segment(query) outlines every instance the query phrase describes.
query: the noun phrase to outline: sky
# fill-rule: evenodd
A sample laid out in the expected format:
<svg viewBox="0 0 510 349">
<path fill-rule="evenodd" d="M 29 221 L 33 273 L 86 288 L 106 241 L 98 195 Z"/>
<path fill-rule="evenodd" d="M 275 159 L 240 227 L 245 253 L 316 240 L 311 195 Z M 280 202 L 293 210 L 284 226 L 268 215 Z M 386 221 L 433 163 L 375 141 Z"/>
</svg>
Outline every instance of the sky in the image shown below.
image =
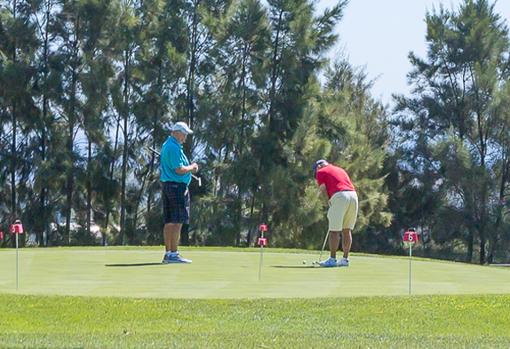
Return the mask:
<svg viewBox="0 0 510 349">
<path fill-rule="evenodd" d="M 457 9 L 463 0 L 350 0 L 344 12 L 343 18 L 337 26 L 336 31 L 339 36 L 339 43 L 330 52 L 331 59 L 338 55 L 344 55 L 353 66 L 364 68 L 370 79 L 375 79 L 372 91 L 373 97 L 388 105 L 392 105 L 392 94 L 407 94 L 411 91 L 407 84 L 406 74 L 412 69 L 408 59 L 408 54 L 412 51 L 420 57 L 426 57 L 426 46 L 425 37 L 426 33 L 425 14 L 442 4 L 446 9 Z M 496 12 L 502 16 L 510 27 L 510 0 L 498 0 L 495 7 Z M 337 1 L 331 0 L 319 0 L 318 9 L 332 6 Z"/>
</svg>

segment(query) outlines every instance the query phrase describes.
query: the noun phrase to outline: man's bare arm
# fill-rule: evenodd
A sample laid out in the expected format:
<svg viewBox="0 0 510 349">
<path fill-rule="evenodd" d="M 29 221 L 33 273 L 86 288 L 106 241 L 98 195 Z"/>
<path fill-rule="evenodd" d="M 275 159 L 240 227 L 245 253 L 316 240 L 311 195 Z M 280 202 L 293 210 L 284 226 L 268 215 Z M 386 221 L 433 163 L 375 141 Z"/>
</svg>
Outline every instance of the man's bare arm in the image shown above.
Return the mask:
<svg viewBox="0 0 510 349">
<path fill-rule="evenodd" d="M 319 187 L 319 195 L 321 195 L 329 204 L 329 198 L 327 192 L 326 186 L 325 184 L 321 184 Z"/>
<path fill-rule="evenodd" d="M 175 171 L 178 175 L 182 175 L 190 172 L 195 173 L 198 171 L 198 166 L 196 163 L 192 163 L 191 165 L 179 167 L 180 168 L 175 169 Z"/>
</svg>

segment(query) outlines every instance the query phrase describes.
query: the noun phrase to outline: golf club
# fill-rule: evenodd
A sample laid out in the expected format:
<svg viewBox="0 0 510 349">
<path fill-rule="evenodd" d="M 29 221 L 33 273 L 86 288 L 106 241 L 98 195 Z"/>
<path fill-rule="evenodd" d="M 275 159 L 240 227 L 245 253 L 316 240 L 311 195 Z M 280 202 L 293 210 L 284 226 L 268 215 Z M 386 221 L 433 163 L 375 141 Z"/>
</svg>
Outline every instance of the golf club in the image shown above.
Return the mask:
<svg viewBox="0 0 510 349">
<path fill-rule="evenodd" d="M 201 177 L 199 177 L 193 174 L 191 174 L 192 178 L 198 181 L 198 185 L 200 188 L 202 184 L 201 180 Z M 155 154 L 159 156 L 160 156 L 160 152 L 151 147 L 145 147 L 149 150 Z"/>
<path fill-rule="evenodd" d="M 317 261 L 313 261 L 312 260 L 311 265 L 315 266 L 319 266 L 325 246 L 329 236 L 329 230 L 328 230 L 325 237 L 319 257 Z M 307 264 L 307 261 L 305 260 L 304 259 L 303 264 Z"/>
<path fill-rule="evenodd" d="M 320 251 L 318 262 L 317 260 L 316 264 L 319 264 L 321 260 L 322 255 L 325 248 L 325 246 L 329 236 L 329 228 L 328 230 L 325 237 L 322 247 L 321 252 Z"/>
</svg>

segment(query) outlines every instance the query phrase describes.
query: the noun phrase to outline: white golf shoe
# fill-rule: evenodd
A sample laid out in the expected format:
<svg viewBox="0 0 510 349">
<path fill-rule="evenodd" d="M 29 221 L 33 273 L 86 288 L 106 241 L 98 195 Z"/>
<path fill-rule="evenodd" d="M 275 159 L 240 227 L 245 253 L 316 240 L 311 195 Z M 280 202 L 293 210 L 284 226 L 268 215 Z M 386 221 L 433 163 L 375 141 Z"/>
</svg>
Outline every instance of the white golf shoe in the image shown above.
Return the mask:
<svg viewBox="0 0 510 349">
<path fill-rule="evenodd" d="M 349 267 L 349 260 L 346 258 L 342 258 L 339 262 L 338 260 L 337 266 L 340 267 Z"/>
<path fill-rule="evenodd" d="M 319 265 L 322 267 L 336 267 L 337 265 L 337 260 L 334 258 L 330 257 L 330 258 L 324 261 L 319 262 Z"/>
<path fill-rule="evenodd" d="M 180 252 L 169 252 L 164 255 L 164 257 L 162 263 L 165 264 L 180 263 L 184 263 L 188 264 L 192 263 L 192 260 L 184 258 L 178 253 Z"/>
</svg>

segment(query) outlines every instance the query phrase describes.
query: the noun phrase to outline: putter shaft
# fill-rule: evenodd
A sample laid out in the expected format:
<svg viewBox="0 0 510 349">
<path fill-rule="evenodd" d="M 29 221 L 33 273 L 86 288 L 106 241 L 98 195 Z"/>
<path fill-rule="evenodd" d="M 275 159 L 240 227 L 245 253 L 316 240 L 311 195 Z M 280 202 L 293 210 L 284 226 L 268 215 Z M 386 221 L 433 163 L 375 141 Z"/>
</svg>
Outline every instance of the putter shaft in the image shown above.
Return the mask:
<svg viewBox="0 0 510 349">
<path fill-rule="evenodd" d="M 319 264 L 321 259 L 322 255 L 323 252 L 327 241 L 329 236 L 329 228 L 328 230 L 324 240 L 321 251 L 319 257 L 319 261 L 318 259 L 317 264 Z"/>
</svg>

